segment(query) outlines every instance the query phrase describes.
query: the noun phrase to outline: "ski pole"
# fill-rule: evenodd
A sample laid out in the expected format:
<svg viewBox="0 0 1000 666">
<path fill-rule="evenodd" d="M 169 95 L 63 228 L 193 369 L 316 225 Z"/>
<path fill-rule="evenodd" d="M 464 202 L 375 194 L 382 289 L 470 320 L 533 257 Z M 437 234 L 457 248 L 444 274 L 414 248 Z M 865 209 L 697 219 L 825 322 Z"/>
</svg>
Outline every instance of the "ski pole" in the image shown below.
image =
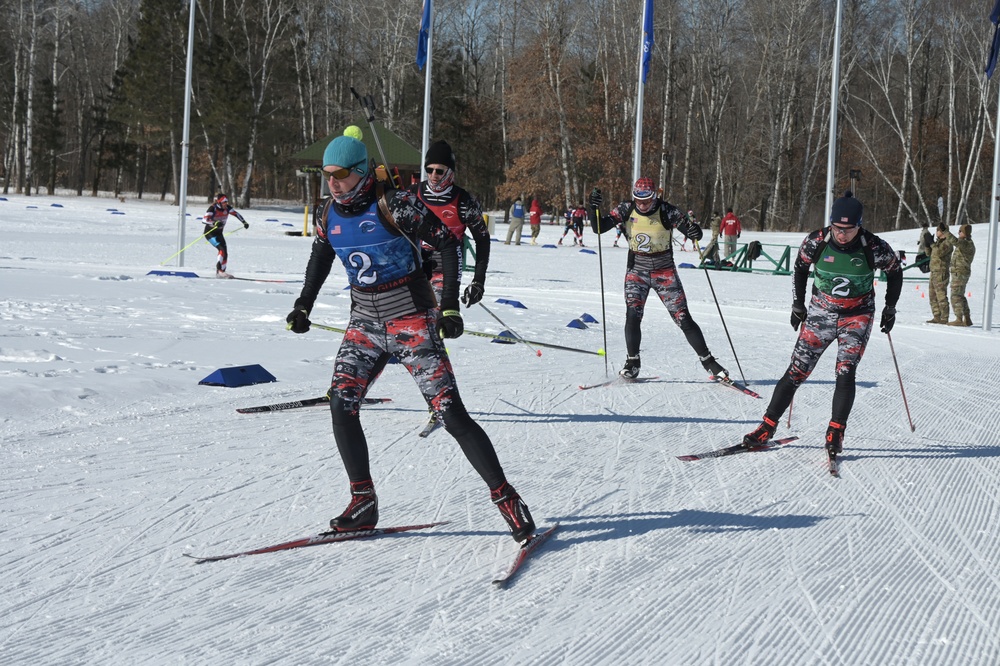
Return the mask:
<svg viewBox="0 0 1000 666">
<path fill-rule="evenodd" d="M 365 113 L 367 121 L 383 163 L 388 173 L 389 173 L 390 166 L 383 149 L 377 132 L 374 126 L 375 112 L 374 100 L 371 95 L 367 95 L 362 99 L 352 85 L 350 89 L 353 95 L 357 100 Z"/>
<path fill-rule="evenodd" d="M 168 257 L 158 264 L 162 266 L 172 259 L 185 251 L 201 240 L 205 238 L 208 234 L 215 230 L 215 227 L 213 227 L 200 236 L 183 248 L 172 255 Z"/>
<path fill-rule="evenodd" d="M 534 349 L 528 341 L 514 331 L 511 327 L 506 324 L 494 313 L 481 302 L 477 303 L 488 313 L 517 339 L 525 344 L 540 357 L 542 354 L 541 350 Z"/>
<path fill-rule="evenodd" d="M 513 338 L 506 336 L 467 329 L 464 329 L 465 334 L 513 343 L 532 344 L 541 347 L 571 352 L 600 356 L 605 355 L 598 351 L 591 351 L 532 340 L 528 340 L 521 338 Z M 311 322 L 311 326 L 324 330 L 345 334 L 346 329 Z"/>
<path fill-rule="evenodd" d="M 597 222 L 597 237 L 601 298 L 602 323 L 604 347 L 603 348 L 606 353 L 607 348 L 607 320 L 605 306 L 605 292 L 603 274 L 603 261 L 600 226 L 600 211 L 596 207 L 594 210 Z M 607 354 L 605 353 L 605 376 L 607 377 L 609 373 Z"/>
<path fill-rule="evenodd" d="M 532 344 L 541 347 L 578 353 L 593 355 L 603 356 L 602 351 L 592 351 L 575 348 L 520 338 L 513 338 L 501 335 L 465 329 L 464 333 L 471 335 L 498 340 L 506 342 L 517 342 L 527 344 Z"/>
<path fill-rule="evenodd" d="M 739 371 L 744 384 L 750 385 L 745 378 L 741 365 L 722 313 L 720 305 L 715 292 L 714 287 L 710 278 L 707 267 L 705 267 L 704 272 L 707 280 L 722 323 Z M 704 266 L 704 255 L 702 251 L 696 247 L 700 259 L 700 263 Z"/>
<path fill-rule="evenodd" d="M 912 419 L 908 405 L 899 368 L 892 341 L 891 335 L 887 331 L 886 335 L 890 345 L 890 349 L 900 386 L 902 398 L 909 422 L 911 432 L 915 432 L 915 426 Z"/>
</svg>

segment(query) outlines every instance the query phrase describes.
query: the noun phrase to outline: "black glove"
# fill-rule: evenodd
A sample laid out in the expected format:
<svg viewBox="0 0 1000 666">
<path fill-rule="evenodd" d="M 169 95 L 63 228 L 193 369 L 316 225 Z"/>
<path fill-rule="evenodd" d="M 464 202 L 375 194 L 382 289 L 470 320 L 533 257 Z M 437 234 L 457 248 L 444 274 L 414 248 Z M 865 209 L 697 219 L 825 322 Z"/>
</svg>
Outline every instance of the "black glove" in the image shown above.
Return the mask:
<svg viewBox="0 0 1000 666">
<path fill-rule="evenodd" d="M 686 238 L 696 241 L 700 240 L 703 236 L 703 232 L 699 226 L 689 218 L 683 218 L 678 224 L 678 228 Z"/>
<path fill-rule="evenodd" d="M 310 328 L 311 323 L 308 317 L 309 313 L 305 308 L 297 307 L 290 312 L 286 318 L 287 326 L 287 330 L 291 330 L 295 333 L 299 334 L 306 333 Z"/>
<path fill-rule="evenodd" d="M 459 310 L 459 306 L 457 301 L 442 302 L 441 311 L 437 320 L 437 326 L 440 337 L 447 339 L 451 339 L 460 337 L 464 331 L 464 324 L 462 316 Z"/>
<path fill-rule="evenodd" d="M 793 302 L 790 319 L 790 322 L 793 329 L 797 331 L 799 327 L 806 317 L 806 310 L 803 303 L 800 301 Z"/>
<path fill-rule="evenodd" d="M 599 209 L 603 202 L 603 198 L 600 189 L 595 187 L 590 194 L 589 201 L 591 208 L 595 210 Z"/>
<path fill-rule="evenodd" d="M 484 295 L 484 286 L 479 282 L 473 281 L 464 291 L 461 300 L 468 308 L 480 302 Z"/>
<path fill-rule="evenodd" d="M 888 334 L 893 328 L 895 321 L 896 310 L 895 307 L 886 305 L 883 309 L 880 322 L 880 328 L 882 332 Z"/>
<path fill-rule="evenodd" d="M 243 223 L 244 229 L 248 229 L 249 228 L 249 224 L 244 219 Z"/>
</svg>

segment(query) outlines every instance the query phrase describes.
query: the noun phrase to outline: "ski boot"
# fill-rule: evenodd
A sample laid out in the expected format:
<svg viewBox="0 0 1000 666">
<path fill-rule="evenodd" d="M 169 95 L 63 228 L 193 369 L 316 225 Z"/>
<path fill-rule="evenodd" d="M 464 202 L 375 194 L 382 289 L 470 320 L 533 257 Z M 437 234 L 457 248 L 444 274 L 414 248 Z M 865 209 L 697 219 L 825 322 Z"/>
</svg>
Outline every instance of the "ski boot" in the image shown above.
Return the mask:
<svg viewBox="0 0 1000 666">
<path fill-rule="evenodd" d="M 635 379 L 639 373 L 641 365 L 640 357 L 637 353 L 635 356 L 628 356 L 624 366 L 619 373 L 621 377 L 628 380 Z"/>
<path fill-rule="evenodd" d="M 515 541 L 523 542 L 535 533 L 535 525 L 527 506 L 513 487 L 505 481 L 499 488 L 491 491 L 491 501 L 496 505 L 507 524 Z"/>
<path fill-rule="evenodd" d="M 724 380 L 729 378 L 729 373 L 710 353 L 707 357 L 699 357 L 705 370 L 709 372 L 714 379 Z"/>
<path fill-rule="evenodd" d="M 843 441 L 846 425 L 831 421 L 826 434 L 825 443 L 825 448 L 830 456 L 834 456 L 841 453 L 843 449 Z"/>
<path fill-rule="evenodd" d="M 743 447 L 750 449 L 765 445 L 772 439 L 775 433 L 777 425 L 776 420 L 773 420 L 765 414 L 761 423 L 754 431 L 744 436 L 743 441 Z"/>
<path fill-rule="evenodd" d="M 351 482 L 351 501 L 343 513 L 330 521 L 330 526 L 333 531 L 341 532 L 373 529 L 378 523 L 378 502 L 372 481 L 355 482 Z"/>
</svg>

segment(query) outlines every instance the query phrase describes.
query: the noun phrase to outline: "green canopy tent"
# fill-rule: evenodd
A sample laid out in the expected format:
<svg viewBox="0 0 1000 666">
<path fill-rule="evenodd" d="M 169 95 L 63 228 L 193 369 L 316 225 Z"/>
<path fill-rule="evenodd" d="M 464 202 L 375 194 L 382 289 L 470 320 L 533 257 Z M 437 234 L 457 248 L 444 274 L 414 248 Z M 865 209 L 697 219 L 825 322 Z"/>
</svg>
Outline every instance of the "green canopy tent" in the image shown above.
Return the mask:
<svg viewBox="0 0 1000 666">
<path fill-rule="evenodd" d="M 390 167 L 397 167 L 401 172 L 414 173 L 419 170 L 421 159 L 420 152 L 400 137 L 376 121 L 374 127 Z M 329 142 L 343 133 L 339 131 L 319 140 L 290 158 L 291 163 L 304 173 L 321 173 L 323 154 Z M 353 123 L 363 131 L 363 141 L 368 151 L 369 157 L 380 163 L 382 159 L 377 145 L 367 122 L 362 121 Z"/>
<path fill-rule="evenodd" d="M 390 168 L 398 168 L 403 187 L 409 186 L 413 175 L 418 181 L 421 159 L 421 153 L 404 140 L 378 122 L 373 122 Z M 315 200 L 311 204 L 314 216 L 322 209 L 321 195 L 323 191 L 322 160 L 325 149 L 333 139 L 342 134 L 342 131 L 330 135 L 314 143 L 290 158 L 291 163 L 296 166 L 300 174 L 313 180 L 312 192 Z M 353 124 L 362 129 L 364 143 L 367 149 L 369 157 L 378 163 L 382 162 L 378 147 L 371 133 L 371 128 L 365 120 L 356 120 Z M 465 271 L 475 271 L 475 252 L 466 236 L 463 240 L 463 250 L 466 254 L 465 263 Z M 302 232 L 285 232 L 290 235 L 309 235 L 308 223 Z"/>
<path fill-rule="evenodd" d="M 409 185 L 412 175 L 419 171 L 421 156 L 419 150 L 415 149 L 399 136 L 377 121 L 373 125 L 390 166 L 399 170 L 403 186 Z M 321 198 L 324 191 L 322 173 L 322 158 L 327 145 L 335 138 L 344 132 L 341 130 L 315 142 L 303 150 L 291 156 L 290 161 L 301 176 L 311 179 L 312 202 L 307 202 L 307 206 L 312 206 L 314 213 L 319 210 Z M 356 120 L 352 123 L 363 131 L 363 140 L 370 158 L 381 164 L 382 158 L 372 133 L 372 127 L 364 120 Z"/>
</svg>

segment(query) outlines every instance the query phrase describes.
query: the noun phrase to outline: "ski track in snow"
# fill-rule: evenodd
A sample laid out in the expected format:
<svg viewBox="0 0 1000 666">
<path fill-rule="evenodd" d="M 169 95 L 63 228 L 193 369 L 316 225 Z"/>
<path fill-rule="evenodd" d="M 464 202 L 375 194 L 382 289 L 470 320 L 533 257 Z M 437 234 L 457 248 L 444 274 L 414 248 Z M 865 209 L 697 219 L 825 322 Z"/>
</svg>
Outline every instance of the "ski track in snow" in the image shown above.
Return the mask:
<svg viewBox="0 0 1000 666">
<path fill-rule="evenodd" d="M 371 391 L 394 402 L 361 408 L 380 496 L 381 526 L 450 520 L 433 529 L 199 565 L 182 556 L 233 552 L 316 533 L 348 503 L 348 486 L 324 408 L 240 416 L 234 408 L 323 394 L 341 336 L 318 330 L 296 337 L 283 324 L 300 286 L 145 275 L 176 248 L 176 208 L 134 201 L 119 206 L 143 225 L 108 228 L 108 201 L 66 197 L 63 208 L 23 210 L 47 199 L 13 196 L 0 203 L 5 293 L 0 305 L 0 439 L 3 445 L 0 546 L 5 566 L 0 591 L 0 658 L 6 663 L 790 664 L 994 664 L 1000 661 L 1000 454 L 997 333 L 925 325 L 928 307 L 919 287 L 905 284 L 893 341 L 916 431 L 911 434 L 889 345 L 876 330 L 859 369 L 857 398 L 847 432 L 840 480 L 827 475 L 822 445 L 833 391 L 833 350 L 825 355 L 778 428 L 800 439 L 781 449 L 689 463 L 674 457 L 736 442 L 758 422 L 795 343 L 787 321 L 789 278 L 715 273 L 711 277 L 747 379 L 761 401 L 711 383 L 655 295 L 646 304 L 642 374 L 657 381 L 578 390 L 615 374 L 624 359 L 622 294 L 625 250 L 602 248 L 606 312 L 602 312 L 596 257 L 575 250 L 494 245 L 485 305 L 522 337 L 592 351 L 605 346 L 601 323 L 580 331 L 565 325 L 585 312 L 606 321 L 608 358 L 542 348 L 543 353 L 468 336 L 447 342 L 466 407 L 494 441 L 505 472 L 530 505 L 538 526 L 562 525 L 506 590 L 494 590 L 489 580 L 508 566 L 516 550 L 487 491 L 453 439 L 442 429 L 421 440 L 427 407 L 404 368 L 390 364 Z M 261 221 L 270 214 L 300 225 L 301 214 L 249 212 L 252 227 L 229 241 L 233 274 L 300 280 L 311 243 Z M 681 270 L 691 311 L 715 354 L 737 379 L 739 372 L 705 279 L 698 271 Z M 280 382 L 234 389 L 196 385 L 218 367 L 262 363 Z M 335 268 L 311 316 L 315 322 L 342 327 L 350 306 L 342 270 Z M 504 328 L 479 307 L 463 310 L 468 328 L 496 333 Z M 195 272 L 211 268 L 215 253 L 202 242 L 186 255 Z M 73 224 L 73 236 L 37 236 L 40 216 L 52 224 Z M 885 234 L 897 249 L 912 251 L 916 232 Z M 981 290 L 983 264 L 977 259 L 970 291 Z M 774 234 L 764 242 L 800 242 L 800 234 Z M 556 239 L 563 228 L 545 226 L 542 239 Z M 980 320 L 981 296 L 973 295 L 973 320 Z M 494 302 L 501 298 L 520 300 L 528 310 Z"/>
</svg>

